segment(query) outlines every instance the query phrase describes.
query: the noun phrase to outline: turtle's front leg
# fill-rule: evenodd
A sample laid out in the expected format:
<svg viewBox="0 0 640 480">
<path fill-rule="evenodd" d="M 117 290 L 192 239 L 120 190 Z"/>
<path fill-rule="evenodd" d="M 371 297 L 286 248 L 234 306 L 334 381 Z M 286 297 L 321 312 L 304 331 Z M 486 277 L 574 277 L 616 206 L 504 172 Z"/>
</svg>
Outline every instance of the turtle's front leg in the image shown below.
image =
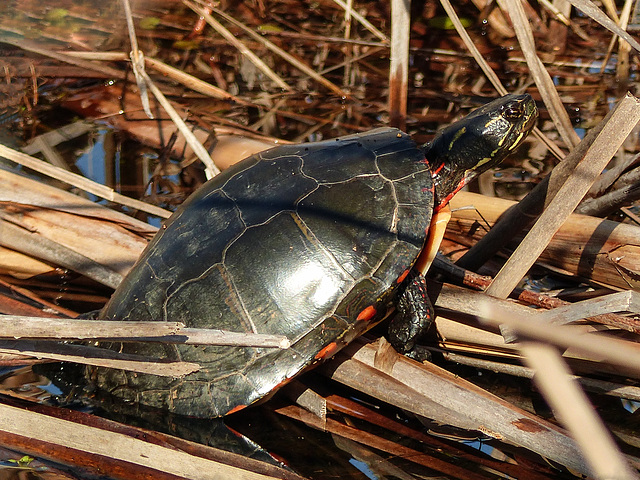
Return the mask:
<svg viewBox="0 0 640 480">
<path fill-rule="evenodd" d="M 400 295 L 397 304 L 396 313 L 389 326 L 388 334 L 390 343 L 399 352 L 419 361 L 431 360 L 431 353 L 417 343 L 428 331 L 435 317 L 434 308 L 427 294 L 427 287 L 425 277 L 414 269 L 404 291 Z"/>
</svg>

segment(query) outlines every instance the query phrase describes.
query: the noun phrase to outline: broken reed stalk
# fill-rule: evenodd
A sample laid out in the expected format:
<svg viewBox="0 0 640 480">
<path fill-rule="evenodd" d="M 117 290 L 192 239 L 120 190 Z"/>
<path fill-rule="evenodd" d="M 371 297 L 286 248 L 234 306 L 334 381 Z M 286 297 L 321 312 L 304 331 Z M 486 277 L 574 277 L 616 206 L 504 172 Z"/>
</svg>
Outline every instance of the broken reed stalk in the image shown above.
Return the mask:
<svg viewBox="0 0 640 480">
<path fill-rule="evenodd" d="M 630 46 L 627 42 L 620 40 L 618 56 L 616 63 L 616 77 L 621 80 L 622 84 L 626 84 L 628 81 L 628 66 Z M 625 0 L 625 3 L 618 19 L 616 10 L 616 16 L 614 20 L 617 25 L 626 32 L 628 24 L 632 6 L 635 2 L 629 0 Z M 613 52 L 613 50 L 620 37 L 614 34 L 611 39 L 602 63 L 600 74 L 603 74 L 607 64 Z M 620 71 L 621 68 L 625 71 Z"/>
<path fill-rule="evenodd" d="M 24 309 L 25 305 L 27 309 L 33 311 L 31 315 L 43 317 L 50 317 L 54 314 L 73 318 L 73 317 L 77 316 L 77 312 L 71 310 L 57 305 L 53 302 L 45 300 L 28 289 L 20 287 L 11 283 L 7 282 L 0 278 L 0 285 L 12 293 L 14 292 L 23 297 L 33 301 L 35 305 L 42 305 L 48 308 L 49 312 L 45 314 L 41 309 L 23 302 L 16 300 L 8 300 L 8 297 L 4 296 L 0 296 L 0 303 L 6 302 L 7 300 L 13 303 L 14 301 Z M 16 311 L 25 315 L 31 314 L 16 308 L 11 310 Z M 20 262 L 23 263 L 25 258 L 32 258 L 25 256 L 20 258 Z"/>
<path fill-rule="evenodd" d="M 506 298 L 544 250 L 552 237 L 580 202 L 595 180 L 638 122 L 640 118 L 640 106 L 637 98 L 627 94 L 617 105 L 611 117 L 571 176 L 566 180 L 552 201 L 514 253 L 504 265 L 487 290 L 488 294 L 502 298 Z"/>
<path fill-rule="evenodd" d="M 288 348 L 291 344 L 284 335 L 274 335 L 233 332 L 213 329 L 187 328 L 181 322 L 139 321 L 79 320 L 75 319 L 59 319 L 10 315 L 1 315 L 0 320 L 0 338 L 15 339 L 23 338 L 59 340 L 63 339 L 74 340 L 98 339 L 105 340 L 136 342 L 146 341 L 168 343 L 235 346 L 270 348 Z"/>
<path fill-rule="evenodd" d="M 499 306 L 495 299 L 486 298 L 480 311 L 487 322 L 504 327 L 520 336 L 541 340 L 554 346 L 528 342 L 522 343 L 518 346 L 528 364 L 537 371 L 533 381 L 538 383 L 545 398 L 551 405 L 558 418 L 571 431 L 592 471 L 599 478 L 614 478 L 629 479 L 636 478 L 627 464 L 622 454 L 612 440 L 583 393 L 569 374 L 569 370 L 555 346 L 572 347 L 578 351 L 596 355 L 608 362 L 636 371 L 640 371 L 640 352 L 625 341 L 604 337 L 591 338 L 584 335 L 579 335 L 573 330 L 538 321 L 535 314 L 517 315 L 510 309 Z M 553 314 L 552 310 L 540 314 L 544 315 Z M 579 310 L 576 306 L 572 306 L 574 311 Z"/>
<path fill-rule="evenodd" d="M 616 64 L 616 81 L 623 85 L 629 84 L 630 70 L 630 58 L 631 46 L 625 41 L 619 38 L 618 47 L 618 52 Z M 632 7 L 637 3 L 632 0 L 625 0 L 625 3 L 620 15 L 619 27 L 626 32 Z"/>
<path fill-rule="evenodd" d="M 54 241 L 12 223 L 6 220 L 0 219 L 0 227 L 2 231 L 0 242 L 3 246 L 37 258 L 45 260 L 57 265 L 69 268 L 86 276 L 102 284 L 115 289 L 122 281 L 123 275 L 110 269 L 88 257 Z"/>
<path fill-rule="evenodd" d="M 362 26 L 368 30 L 382 42 L 386 44 L 389 44 L 389 39 L 384 33 L 379 30 L 364 17 L 356 10 L 351 9 L 350 12 L 351 17 L 358 21 Z M 347 4 L 341 0 L 333 0 L 336 4 L 340 6 L 343 10 L 347 11 L 349 9 Z"/>
<path fill-rule="evenodd" d="M 628 185 L 612 190 L 597 197 L 586 199 L 576 208 L 576 213 L 587 215 L 602 217 L 606 217 L 623 207 L 631 205 L 640 199 L 640 184 L 636 184 Z"/>
<path fill-rule="evenodd" d="M 571 306 L 576 304 L 543 293 L 535 292 L 531 290 L 517 288 L 512 293 L 511 297 L 523 304 L 538 307 L 549 310 L 550 318 L 559 319 L 552 322 L 559 323 L 562 318 L 564 323 L 580 319 L 586 319 L 592 322 L 613 326 L 617 328 L 640 334 L 640 321 L 634 318 L 609 312 L 618 312 L 631 311 L 640 312 L 640 307 L 635 302 L 637 293 L 632 291 L 625 291 L 590 300 L 579 302 L 575 310 L 580 309 L 580 316 L 568 319 L 562 317 Z M 491 282 L 491 277 L 480 275 L 443 260 L 437 255 L 431 268 L 431 272 L 437 272 L 442 273 L 454 283 L 482 291 L 488 287 Z M 596 312 L 588 311 L 587 303 L 601 304 L 606 303 L 605 307 Z M 545 312 L 538 310 L 536 316 L 545 317 Z"/>
<path fill-rule="evenodd" d="M 560 419 L 570 432 L 584 453 L 585 458 L 596 478 L 629 480 L 638 478 L 616 445 L 604 424 L 590 405 L 588 398 L 573 379 L 558 350 L 554 347 L 540 343 L 525 342 L 519 346 L 524 355 L 525 362 L 536 371 L 534 381 L 541 391 L 554 412 L 555 416 Z"/>
<path fill-rule="evenodd" d="M 479 430 L 488 435 L 513 444 L 519 445 L 585 474 L 587 469 L 574 442 L 559 428 L 540 418 L 518 408 L 463 379 L 433 364 L 420 364 L 396 353 L 391 347 L 385 352 L 384 344 L 363 344 L 361 340 L 356 340 L 336 356 L 336 360 L 320 367 L 320 372 L 339 382 L 386 402 L 439 422 L 470 430 Z"/>
<path fill-rule="evenodd" d="M 287 417 L 300 421 L 313 428 L 334 434 L 339 436 L 390 454 L 395 457 L 399 457 L 444 474 L 449 478 L 472 480 L 481 480 L 486 479 L 485 475 L 454 464 L 423 452 L 416 450 L 349 425 L 343 424 L 331 418 L 324 422 L 312 413 L 307 411 L 302 408 L 291 405 L 277 409 L 276 412 Z"/>
<path fill-rule="evenodd" d="M 589 356 L 586 358 L 597 358 L 601 361 L 620 366 L 637 375 L 640 371 L 640 350 L 631 342 L 602 335 L 591 335 L 579 334 L 570 326 L 558 326 L 542 321 L 537 321 L 534 311 L 529 314 L 525 314 L 527 307 L 521 307 L 511 308 L 508 303 L 499 303 L 494 300 L 486 298 L 475 306 L 481 320 L 489 324 L 499 326 L 504 325 L 520 337 L 524 337 L 551 344 L 566 349 L 571 348 L 580 353 Z M 552 311 L 543 311 L 542 315 L 553 313 Z"/>
<path fill-rule="evenodd" d="M 615 187 L 629 186 L 637 182 L 640 172 L 637 167 L 640 160 L 640 153 L 633 155 L 624 155 L 622 159 L 602 173 L 592 186 L 588 193 L 589 198 L 595 198 L 600 196 L 615 184 Z M 629 167 L 634 167 L 631 171 Z"/>
<path fill-rule="evenodd" d="M 466 461 L 492 469 L 515 478 L 525 478 L 529 480 L 548 480 L 547 470 L 538 463 L 525 465 L 521 464 L 513 464 L 481 454 L 472 447 L 461 445 L 458 441 L 438 438 L 437 434 L 433 435 L 413 428 L 399 419 L 394 420 L 360 403 L 337 395 L 333 394 L 323 397 L 328 408 L 333 412 L 339 412 L 354 418 L 363 420 L 370 424 L 408 438 L 416 440 L 429 447 L 441 451 L 447 451 L 454 462 Z"/>
<path fill-rule="evenodd" d="M 309 388 L 298 380 L 290 381 L 283 390 L 283 393 L 291 400 L 301 407 L 310 412 L 322 422 L 326 422 L 327 416 L 327 402 L 325 398 L 310 388 Z"/>
<path fill-rule="evenodd" d="M 82 345 L 77 345 L 36 341 L 14 341 L 0 340 L 0 353 L 15 355 L 23 355 L 57 361 L 78 363 L 88 365 L 125 370 L 162 376 L 181 377 L 200 370 L 200 365 L 195 363 L 178 361 L 167 361 L 161 359 L 132 354 L 126 354 L 106 349 Z"/>
<path fill-rule="evenodd" d="M 119 284 L 122 278 L 139 257 L 149 238 L 156 232 L 156 228 L 79 196 L 6 170 L 0 170 L 0 201 L 2 214 L 0 244 L 7 248 L 0 248 L 0 259 L 5 270 L 30 277 L 50 272 L 54 265 L 63 266 L 114 288 Z M 76 317 L 77 313 L 49 305 L 53 311 L 58 311 L 70 317 Z M 23 294 L 44 305 L 43 300 L 24 292 Z M 53 316 L 49 315 L 34 314 L 32 316 Z M 33 314 L 16 312 L 23 315 Z"/>
<path fill-rule="evenodd" d="M 207 460 L 233 466 L 280 480 L 306 480 L 291 471 L 253 458 L 197 443 L 156 431 L 135 427 L 79 411 L 50 406 L 0 394 L 0 401 L 3 405 L 31 412 L 34 423 L 40 423 L 40 418 L 55 418 L 66 422 L 80 425 L 77 431 L 81 435 L 86 432 L 86 427 L 123 435 L 127 437 L 177 450 Z M 122 480 L 179 480 L 183 477 L 160 471 L 163 465 L 154 465 L 153 469 L 118 460 L 120 455 L 116 445 L 113 451 L 118 455 L 95 455 L 85 451 L 75 450 L 65 447 L 65 438 L 60 438 L 57 444 L 34 441 L 27 437 L 5 433 L 0 430 L 0 442 L 3 446 L 41 458 L 47 458 L 66 465 L 82 467 L 80 471 L 94 472 L 99 476 L 107 475 L 111 478 Z M 140 452 L 144 452 L 144 443 L 139 443 Z M 162 422 L 167 418 L 158 418 Z M 194 429 L 199 432 L 200 426 Z M 145 413 L 139 412 L 144 417 Z"/>
<path fill-rule="evenodd" d="M 410 2 L 403 0 L 391 0 L 391 37 L 389 83 L 388 107 L 390 125 L 404 131 L 406 130 L 407 101 L 408 91 L 409 59 L 410 15 Z"/>
<path fill-rule="evenodd" d="M 510 339 L 514 329 L 511 324 L 519 318 L 527 318 L 531 325 L 530 330 L 521 331 L 529 337 L 530 331 L 543 330 L 533 337 L 538 340 L 546 340 L 555 345 L 568 349 L 564 356 L 570 361 L 577 360 L 586 367 L 588 371 L 606 375 L 627 376 L 635 379 L 640 378 L 639 364 L 633 365 L 632 360 L 638 361 L 640 354 L 631 342 L 605 336 L 597 326 L 579 324 L 575 325 L 559 326 L 536 320 L 538 314 L 543 321 L 546 315 L 552 314 L 553 310 L 543 310 L 539 312 L 531 308 L 511 301 L 494 298 L 465 288 L 444 284 L 438 291 L 437 285 L 430 284 L 430 291 L 439 294 L 434 306 L 477 319 L 463 324 L 441 316 L 436 319 L 437 328 L 443 340 L 443 348 L 472 351 L 480 349 L 485 354 L 516 359 L 517 345 L 507 343 L 505 337 Z M 475 322 L 482 321 L 491 325 L 497 325 L 506 318 L 508 334 L 498 335 L 483 325 L 474 325 Z M 571 313 L 573 321 L 591 313 L 583 309 L 582 302 L 578 302 Z M 624 310 L 627 302 L 623 298 L 623 302 L 617 309 Z M 495 319 L 488 316 L 496 314 L 501 316 Z M 621 350 L 620 352 L 610 352 L 611 348 Z M 515 334 L 520 334 L 520 330 L 515 327 Z M 486 315 L 481 314 L 477 312 L 486 312 Z"/>
<path fill-rule="evenodd" d="M 10 210 L 5 209 L 2 215 L 10 221 L 10 214 L 15 210 L 19 210 L 20 220 L 15 220 L 16 225 L 26 223 L 25 217 L 29 209 L 48 210 L 84 217 L 106 221 L 111 225 L 122 225 L 125 230 L 132 232 L 143 239 L 149 239 L 157 232 L 158 228 L 147 223 L 69 192 L 10 171 L 0 169 L 0 202 L 13 205 Z M 127 260 L 129 267 L 138 258 L 143 246 L 134 247 L 132 256 Z M 130 242 L 119 238 L 116 242 L 120 254 Z M 27 229 L 34 231 L 43 231 L 42 226 L 31 224 Z M 111 237 L 112 233 L 100 232 L 101 240 L 105 236 Z M 48 220 L 54 224 L 69 223 L 58 220 Z M 146 240 L 140 242 L 146 246 Z M 166 215 L 172 213 L 165 210 Z"/>
<path fill-rule="evenodd" d="M 537 321 L 545 322 L 557 325 L 563 325 L 575 321 L 615 312 L 627 312 L 640 313 L 640 293 L 630 290 L 618 292 L 572 303 L 545 311 L 538 311 L 535 315 Z M 631 331 L 638 333 L 638 328 L 640 324 L 637 320 L 631 319 L 637 327 Z M 626 327 L 622 325 L 615 325 L 622 329 Z"/>
<path fill-rule="evenodd" d="M 58 460 L 54 453 L 59 453 L 56 448 L 41 449 L 43 443 L 52 447 L 62 446 L 75 452 L 72 457 L 90 458 L 97 455 L 101 461 L 106 457 L 134 468 L 150 476 L 142 478 L 155 478 L 149 473 L 158 472 L 180 478 L 207 480 L 274 480 L 283 476 L 274 476 L 254 472 L 187 453 L 171 446 L 158 445 L 131 436 L 46 415 L 7 405 L 0 404 L 0 438 L 7 436 L 10 444 L 19 439 L 23 439 L 21 451 L 31 452 L 30 448 L 37 448 L 35 455 Z M 89 461 L 81 467 L 90 468 L 95 464 Z M 162 474 L 162 480 L 170 478 Z"/>
<path fill-rule="evenodd" d="M 131 62 L 131 66 L 138 88 L 138 93 L 140 97 L 142 106 L 145 113 L 149 119 L 155 119 L 151 111 L 147 88 L 147 84 L 143 76 L 145 66 L 143 53 L 138 48 L 138 44 L 129 0 L 121 0 L 123 6 L 128 29 L 131 48 L 129 55 Z"/>
<path fill-rule="evenodd" d="M 197 157 L 200 159 L 205 166 L 207 172 L 207 176 L 210 178 L 220 173 L 220 169 L 215 164 L 207 151 L 183 120 L 179 115 L 175 109 L 164 95 L 151 79 L 143 70 L 139 72 L 147 86 L 165 110 Z"/>
<path fill-rule="evenodd" d="M 184 72 L 157 59 L 145 56 L 145 63 L 159 73 L 170 78 L 170 79 L 180 83 L 186 87 L 201 94 L 222 100 L 231 101 L 241 105 L 251 105 L 249 102 L 231 94 L 222 89 L 189 74 Z"/>
<path fill-rule="evenodd" d="M 479 358 L 458 353 L 454 353 L 446 351 L 442 351 L 443 358 L 447 361 L 480 369 L 524 378 L 533 379 L 535 373 L 534 369 L 520 365 Z M 640 388 L 638 387 L 599 379 L 576 375 L 571 375 L 571 379 L 577 381 L 585 390 L 599 394 L 636 401 L 640 401 Z"/>
<path fill-rule="evenodd" d="M 116 203 L 157 216 L 161 218 L 167 218 L 173 213 L 156 206 L 137 200 L 127 197 L 116 192 L 111 188 L 92 181 L 82 176 L 54 166 L 48 163 L 15 150 L 0 144 L 0 156 L 50 177 L 56 179 L 107 200 Z"/>
<path fill-rule="evenodd" d="M 611 287 L 619 289 L 638 288 L 640 284 L 637 280 L 640 273 L 640 226 L 582 215 L 572 214 L 556 233 L 537 261 L 561 269 L 568 274 Z M 524 217 L 527 211 L 522 202 L 518 203 L 503 199 L 486 197 L 468 192 L 459 192 L 450 203 L 453 212 L 452 221 L 448 224 L 447 237 L 452 241 L 466 245 L 475 241 L 482 242 L 487 248 L 482 250 L 482 259 L 475 256 L 471 259 L 479 264 L 484 263 L 484 254 L 492 251 L 491 242 L 485 242 L 484 238 L 490 235 L 497 229 L 503 232 L 513 242 L 509 247 L 513 250 L 521 240 L 521 236 L 508 235 L 508 226 L 502 222 L 503 217 L 514 218 L 514 214 L 520 214 L 520 218 Z M 485 235 L 486 228 L 478 228 L 480 224 L 492 229 Z M 483 289 L 489 285 L 482 282 Z M 635 322 L 635 330 L 640 324 Z"/>
</svg>

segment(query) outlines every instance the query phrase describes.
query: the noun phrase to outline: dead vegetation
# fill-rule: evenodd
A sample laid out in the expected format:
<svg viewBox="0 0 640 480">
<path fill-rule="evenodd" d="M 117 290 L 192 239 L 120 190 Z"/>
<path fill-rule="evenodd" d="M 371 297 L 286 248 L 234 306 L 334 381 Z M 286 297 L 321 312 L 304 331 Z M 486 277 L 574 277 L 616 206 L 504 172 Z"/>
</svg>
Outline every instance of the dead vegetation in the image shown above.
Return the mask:
<svg viewBox="0 0 640 480">
<path fill-rule="evenodd" d="M 637 200 L 638 100 L 633 95 L 639 45 L 624 29 L 634 22 L 630 1 L 619 12 L 611 1 L 598 6 L 587 1 L 523 3 L 507 0 L 486 4 L 413 3 L 411 22 L 397 4 L 287 1 L 215 4 L 199 1 L 142 0 L 134 2 L 127 31 L 126 3 L 60 0 L 45 5 L 28 0 L 0 6 L 2 136 L 0 156 L 28 172 L 39 172 L 57 182 L 35 180 L 0 169 L 0 311 L 7 315 L 58 317 L 54 322 L 5 317 L 1 331 L 0 358 L 5 366 L 94 356 L 89 347 L 72 353 L 53 341 L 62 338 L 131 338 L 131 331 L 95 332 L 69 318 L 103 304 L 141 252 L 156 228 L 127 214 L 167 218 L 172 207 L 220 169 L 278 142 L 316 140 L 365 130 L 390 122 L 403 127 L 418 141 L 427 141 L 439 124 L 447 124 L 482 100 L 508 92 L 530 92 L 543 108 L 536 140 L 529 141 L 529 156 L 507 166 L 516 178 L 501 184 L 498 172 L 478 183 L 482 196 L 466 193 L 455 198 L 444 251 L 466 269 L 437 264 L 445 279 L 430 288 L 440 315 L 436 323 L 438 338 L 431 346 L 440 362 L 422 366 L 395 354 L 382 338 L 370 344 L 359 340 L 320 369 L 320 374 L 412 415 L 406 424 L 335 394 L 313 391 L 314 377 L 303 377 L 286 392 L 301 406 L 275 404 L 275 412 L 334 435 L 336 446 L 384 475 L 408 478 L 439 473 L 451 478 L 568 478 L 585 474 L 594 478 L 637 478 L 638 458 L 637 408 L 640 397 L 638 294 L 640 229 L 633 203 Z M 290 474 L 168 437 L 144 443 L 133 428 L 3 397 L 0 440 L 6 447 L 120 478 L 297 478 Z M 58 145 L 94 128 L 99 121 L 143 144 L 162 149 L 149 180 L 123 196 L 112 182 L 106 185 L 79 176 L 58 153 Z M 556 416 L 548 420 L 453 374 L 462 366 L 532 379 Z M 471 431 L 471 439 L 493 439 L 502 459 L 491 458 L 423 430 L 431 422 Z M 599 405 L 603 397 L 631 401 L 627 417 L 605 425 L 583 392 Z M 167 368 L 159 374 L 179 375 L 198 365 L 160 364 L 148 358 L 114 358 L 127 368 Z M 172 324 L 170 331 L 137 333 L 148 340 L 175 341 L 177 336 L 204 343 L 203 333 Z M 56 125 L 49 112 L 71 110 L 88 122 Z M 108 209 L 76 194 L 82 190 L 105 200 L 116 209 Z M 506 189 L 520 204 L 486 197 Z M 528 289 L 540 279 L 556 279 L 550 288 Z M 391 458 L 408 459 L 413 465 L 402 470 Z M 539 457 L 551 460 L 558 468 L 544 465 Z M 587 132 L 581 141 L 575 126 Z M 18 397 L 18 387 L 5 391 Z"/>
</svg>

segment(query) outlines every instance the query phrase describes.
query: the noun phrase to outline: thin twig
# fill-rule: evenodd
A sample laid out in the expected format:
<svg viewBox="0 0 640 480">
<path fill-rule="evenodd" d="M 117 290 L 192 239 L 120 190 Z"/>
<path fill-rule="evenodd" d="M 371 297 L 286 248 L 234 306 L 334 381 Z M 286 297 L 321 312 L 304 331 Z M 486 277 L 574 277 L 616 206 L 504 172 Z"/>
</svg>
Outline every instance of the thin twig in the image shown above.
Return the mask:
<svg viewBox="0 0 640 480">
<path fill-rule="evenodd" d="M 147 74 L 143 71 L 139 73 L 145 81 L 148 87 L 165 110 L 172 120 L 198 158 L 203 162 L 207 171 L 207 175 L 211 178 L 220 173 L 220 169 L 215 164 L 207 151 L 186 124 L 168 100 Z"/>
<path fill-rule="evenodd" d="M 359 22 L 364 27 L 383 42 L 388 45 L 390 39 L 383 33 L 376 28 L 367 20 L 363 17 L 355 10 L 351 10 L 351 16 Z M 333 0 L 334 2 L 346 11 L 348 10 L 347 4 L 341 0 Z"/>
<path fill-rule="evenodd" d="M 144 111 L 148 118 L 153 119 L 154 117 L 151 111 L 147 89 L 147 86 L 142 75 L 144 72 L 144 55 L 139 49 L 130 5 L 128 0 L 122 0 L 126 19 L 131 47 L 130 57 L 133 71 L 139 91 L 142 106 Z"/>
<path fill-rule="evenodd" d="M 19 39 L 6 35 L 0 35 L 0 42 L 10 44 L 27 51 L 35 53 L 73 65 L 80 67 L 119 79 L 124 79 L 127 75 L 122 71 L 118 70 L 102 65 L 96 64 L 92 62 L 77 58 L 58 52 L 43 48 L 32 41 L 25 39 Z"/>
<path fill-rule="evenodd" d="M 213 8 L 212 11 L 237 27 L 240 28 L 256 40 L 261 43 L 267 48 L 304 73 L 336 94 L 348 98 L 349 94 L 325 78 L 320 75 L 314 70 L 301 61 L 282 49 L 259 34 L 250 29 L 240 22 L 221 10 Z M 183 1 L 188 2 L 188 0 Z"/>
<path fill-rule="evenodd" d="M 152 68 L 161 74 L 170 78 L 195 91 L 211 97 L 235 102 L 244 105 L 250 103 L 227 92 L 224 90 L 152 57 L 144 56 L 145 62 L 148 67 Z M 130 58 L 124 52 L 88 52 L 74 51 L 72 52 L 66 52 L 67 55 L 78 58 L 107 61 L 130 61 Z"/>
<path fill-rule="evenodd" d="M 619 36 L 626 41 L 636 50 L 640 53 L 640 44 L 632 36 L 622 29 L 610 18 L 606 15 L 592 2 L 588 0 L 567 0 L 575 7 L 580 10 L 592 19 L 613 33 Z"/>
<path fill-rule="evenodd" d="M 186 328 L 182 322 L 90 320 L 64 319 L 19 316 L 15 315 L 1 315 L 0 320 L 0 338 L 14 339 L 23 338 L 59 340 L 63 339 L 74 340 L 101 339 L 117 340 L 133 342 L 150 341 L 171 343 L 273 348 L 288 348 L 290 343 L 286 336 L 280 335 L 249 333 L 200 328 Z"/>
<path fill-rule="evenodd" d="M 239 40 L 227 29 L 219 22 L 215 19 L 203 8 L 187 0 L 183 0 L 183 3 L 205 19 L 209 25 L 213 28 L 250 61 L 279 87 L 290 92 L 292 88 L 283 80 L 256 54 L 243 43 Z"/>
<path fill-rule="evenodd" d="M 520 0 L 497 0 L 503 10 L 508 12 L 512 20 L 520 46 L 528 66 L 544 102 L 553 120 L 555 125 L 566 144 L 573 147 L 579 143 L 580 139 L 575 130 L 549 74 L 537 55 L 534 39 L 530 24 Z"/>
<path fill-rule="evenodd" d="M 180 83 L 189 88 L 195 91 L 211 97 L 235 102 L 247 106 L 249 102 L 231 94 L 222 89 L 169 65 L 154 58 L 145 56 L 145 61 L 147 65 L 162 74 L 169 77 L 173 80 Z"/>
<path fill-rule="evenodd" d="M 486 61 L 467 32 L 449 0 L 441 0 L 441 3 L 447 14 L 451 20 L 458 34 L 461 38 L 469 51 L 498 93 L 502 96 L 506 95 L 508 92 L 501 82 L 497 75 Z"/>
</svg>

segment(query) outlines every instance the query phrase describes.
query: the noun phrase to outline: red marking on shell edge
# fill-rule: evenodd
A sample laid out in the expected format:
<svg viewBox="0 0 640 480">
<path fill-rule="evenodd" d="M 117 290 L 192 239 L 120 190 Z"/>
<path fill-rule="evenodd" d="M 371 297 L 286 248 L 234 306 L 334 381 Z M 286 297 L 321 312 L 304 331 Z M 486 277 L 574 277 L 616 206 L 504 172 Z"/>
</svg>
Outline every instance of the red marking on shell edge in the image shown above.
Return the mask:
<svg viewBox="0 0 640 480">
<path fill-rule="evenodd" d="M 315 355 L 315 359 L 318 360 L 322 360 L 330 357 L 337 352 L 338 348 L 338 344 L 336 342 L 332 342 L 326 346 Z"/>
<path fill-rule="evenodd" d="M 247 407 L 245 406 L 247 405 L 238 405 L 227 412 L 226 415 L 229 415 L 241 410 Z"/>
<path fill-rule="evenodd" d="M 285 378 L 277 385 L 272 389 L 272 392 L 274 392 L 278 390 L 287 384 L 291 381 L 291 378 Z"/>
<path fill-rule="evenodd" d="M 370 320 L 374 317 L 377 312 L 374 306 L 371 305 L 362 310 L 356 319 L 358 321 L 366 321 Z"/>
<path fill-rule="evenodd" d="M 432 176 L 434 177 L 438 175 L 440 171 L 444 168 L 444 163 L 441 163 L 434 172 L 433 170 L 432 172 Z"/>
<path fill-rule="evenodd" d="M 438 205 L 434 207 L 435 212 L 437 212 L 447 205 L 449 201 L 453 198 L 457 192 L 465 186 L 467 182 L 466 181 L 464 177 L 452 192 L 443 199 L 442 199 Z"/>
<path fill-rule="evenodd" d="M 405 270 L 398 278 L 397 281 L 398 284 L 402 283 L 406 278 L 409 273 L 409 270 Z"/>
</svg>

